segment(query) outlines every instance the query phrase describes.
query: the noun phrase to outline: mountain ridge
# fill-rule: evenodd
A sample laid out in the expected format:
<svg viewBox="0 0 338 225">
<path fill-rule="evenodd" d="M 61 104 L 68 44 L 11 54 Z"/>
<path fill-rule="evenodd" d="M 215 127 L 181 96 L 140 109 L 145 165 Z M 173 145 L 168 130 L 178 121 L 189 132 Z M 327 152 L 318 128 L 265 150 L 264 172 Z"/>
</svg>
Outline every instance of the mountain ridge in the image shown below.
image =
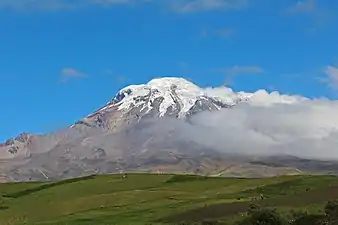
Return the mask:
<svg viewBox="0 0 338 225">
<path fill-rule="evenodd" d="M 14 181 L 43 180 L 58 180 L 92 174 L 117 173 L 122 171 L 165 172 L 182 172 L 207 175 L 238 176 L 268 176 L 304 172 L 298 169 L 297 159 L 290 164 L 286 162 L 277 165 L 271 161 L 268 165 L 263 164 L 258 160 L 254 161 L 251 157 L 221 152 L 217 149 L 189 138 L 187 127 L 196 114 L 207 111 L 214 112 L 222 109 L 230 110 L 240 104 L 272 104 L 281 102 L 289 104 L 307 99 L 294 96 L 287 96 L 274 92 L 269 94 L 265 91 L 259 91 L 255 93 L 233 92 L 230 88 L 222 87 L 222 95 L 219 89 L 207 88 L 202 88 L 182 78 L 166 77 L 151 80 L 147 84 L 131 85 L 123 88 L 104 106 L 67 128 L 45 135 L 23 134 L 0 145 L 0 175 Z M 317 163 L 315 172 L 327 172 L 326 169 L 336 168 L 330 164 L 328 168 Z M 273 96 L 273 102 L 261 101 L 266 96 Z"/>
</svg>

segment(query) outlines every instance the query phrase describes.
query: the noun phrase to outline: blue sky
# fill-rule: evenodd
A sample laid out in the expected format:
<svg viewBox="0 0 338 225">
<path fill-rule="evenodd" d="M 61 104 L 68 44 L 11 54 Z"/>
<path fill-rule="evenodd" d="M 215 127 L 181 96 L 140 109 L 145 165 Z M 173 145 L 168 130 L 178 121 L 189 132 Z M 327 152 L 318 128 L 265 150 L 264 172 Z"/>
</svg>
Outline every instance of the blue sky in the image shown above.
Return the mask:
<svg viewBox="0 0 338 225">
<path fill-rule="evenodd" d="M 322 96 L 332 99 L 337 98 L 338 76 L 338 1 L 327 0 L 281 1 L 259 0 L 89 0 L 68 1 L 55 0 L 0 0 L 0 90 L 1 112 L 0 141 L 24 132 L 42 133 L 64 127 L 85 116 L 110 100 L 121 87 L 134 83 L 144 83 L 153 77 L 166 76 L 182 76 L 191 79 L 200 86 L 218 86 L 227 83 L 235 90 L 252 91 L 259 89 L 277 90 L 286 94 L 298 94 L 313 98 Z"/>
</svg>

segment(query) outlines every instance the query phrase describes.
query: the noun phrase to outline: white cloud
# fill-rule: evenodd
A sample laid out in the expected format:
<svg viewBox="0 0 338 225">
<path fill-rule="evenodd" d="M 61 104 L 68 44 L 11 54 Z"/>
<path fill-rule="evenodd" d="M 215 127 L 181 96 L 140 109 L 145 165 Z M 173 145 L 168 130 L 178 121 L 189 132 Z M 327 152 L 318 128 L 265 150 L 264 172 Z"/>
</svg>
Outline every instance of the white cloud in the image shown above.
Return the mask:
<svg viewBox="0 0 338 225">
<path fill-rule="evenodd" d="M 162 120 L 162 125 L 156 125 L 159 127 L 171 127 L 175 126 L 175 137 L 179 139 L 190 140 L 220 151 L 228 153 L 255 155 L 282 155 L 284 154 L 307 158 L 326 159 L 338 159 L 338 153 L 337 149 L 338 143 L 338 101 L 333 101 L 325 99 L 308 99 L 301 96 L 294 96 L 282 95 L 276 92 L 268 93 L 262 89 L 253 94 L 250 102 L 241 103 L 230 109 L 223 109 L 217 112 L 205 112 L 198 114 L 191 119 L 189 123 Z M 226 88 L 208 88 L 208 91 L 212 90 L 216 90 L 218 95 L 227 95 L 231 92 Z"/>
<path fill-rule="evenodd" d="M 82 78 L 87 76 L 88 75 L 80 71 L 73 68 L 63 68 L 60 73 L 61 75 L 61 80 L 64 82 L 68 81 L 68 79 L 73 78 Z"/>
<path fill-rule="evenodd" d="M 327 84 L 335 89 L 337 89 L 338 87 L 338 68 L 337 68 L 333 66 L 327 66 L 324 71 L 325 75 L 326 73 L 327 78 L 324 79 L 324 82 L 329 83 Z"/>
<path fill-rule="evenodd" d="M 239 153 L 258 154 L 289 154 L 304 157 L 324 157 L 328 158 L 333 157 L 338 158 L 338 152 L 336 148 L 338 141 L 338 118 L 335 113 L 338 109 L 338 103 L 328 101 L 314 100 L 288 104 L 269 104 L 265 105 L 255 104 L 242 104 L 230 110 L 225 110 L 215 113 L 206 113 L 198 115 L 194 119 L 195 126 L 200 127 L 209 127 L 209 130 L 197 129 L 206 136 L 210 133 L 213 139 L 209 144 L 222 147 L 220 150 Z M 200 140 L 206 143 L 208 139 L 204 140 L 200 135 L 196 140 Z"/>
<path fill-rule="evenodd" d="M 226 103 L 230 105 L 232 105 L 234 104 L 242 98 L 250 97 L 253 95 L 250 93 L 243 93 L 245 92 L 236 93 L 230 88 L 223 86 L 224 87 L 204 88 L 203 92 L 207 95 L 207 96 L 220 99 L 221 101 Z"/>
</svg>

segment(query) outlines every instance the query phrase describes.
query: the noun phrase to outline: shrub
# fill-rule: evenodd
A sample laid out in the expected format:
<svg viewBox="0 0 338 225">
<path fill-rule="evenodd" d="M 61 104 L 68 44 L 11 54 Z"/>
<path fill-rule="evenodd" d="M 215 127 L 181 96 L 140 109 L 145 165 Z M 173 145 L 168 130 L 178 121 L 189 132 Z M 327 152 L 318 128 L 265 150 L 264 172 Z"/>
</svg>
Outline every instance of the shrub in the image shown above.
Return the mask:
<svg viewBox="0 0 338 225">
<path fill-rule="evenodd" d="M 290 224 L 295 225 L 320 225 L 325 224 L 325 219 L 326 219 L 325 215 L 321 215 L 312 214 L 308 215 L 301 216 L 290 223 Z"/>
<path fill-rule="evenodd" d="M 338 222 L 338 201 L 334 200 L 336 201 L 329 201 L 326 205 L 324 209 L 327 219 L 330 225 L 331 224 L 337 224 Z"/>
<path fill-rule="evenodd" d="M 259 206 L 253 204 L 249 206 L 248 215 L 247 217 L 238 223 L 238 225 L 285 225 L 286 223 L 282 217 L 277 213 L 275 209 L 262 209 L 261 210 Z"/>
</svg>

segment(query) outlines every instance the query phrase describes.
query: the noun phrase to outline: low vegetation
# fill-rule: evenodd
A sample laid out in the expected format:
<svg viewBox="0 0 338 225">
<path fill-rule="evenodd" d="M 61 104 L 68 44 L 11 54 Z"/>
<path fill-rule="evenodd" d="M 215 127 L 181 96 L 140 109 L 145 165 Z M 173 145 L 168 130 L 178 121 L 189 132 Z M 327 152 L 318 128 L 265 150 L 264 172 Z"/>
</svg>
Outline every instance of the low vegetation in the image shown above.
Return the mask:
<svg viewBox="0 0 338 225">
<path fill-rule="evenodd" d="M 44 224 L 73 225 L 78 224 L 93 225 L 103 225 L 124 224 L 128 225 L 161 224 L 210 224 L 264 225 L 275 224 L 334 224 L 338 214 L 338 203 L 333 200 L 338 199 L 338 178 L 334 176 L 285 176 L 257 179 L 207 177 L 187 175 L 129 174 L 125 175 L 111 175 L 93 176 L 57 182 L 45 183 L 22 183 L 0 184 L 0 225 L 31 224 Z"/>
<path fill-rule="evenodd" d="M 305 211 L 300 211 L 298 212 L 292 211 L 288 217 L 284 217 L 278 213 L 276 209 L 271 209 L 267 208 L 263 209 L 256 205 L 251 205 L 248 210 L 244 218 L 233 224 L 236 225 L 294 225 L 322 225 L 327 224 L 331 225 L 338 224 L 338 203 L 335 201 L 329 201 L 326 205 L 324 209 L 324 213 L 318 214 L 309 214 Z M 217 220 L 214 224 L 218 224 Z"/>
</svg>

